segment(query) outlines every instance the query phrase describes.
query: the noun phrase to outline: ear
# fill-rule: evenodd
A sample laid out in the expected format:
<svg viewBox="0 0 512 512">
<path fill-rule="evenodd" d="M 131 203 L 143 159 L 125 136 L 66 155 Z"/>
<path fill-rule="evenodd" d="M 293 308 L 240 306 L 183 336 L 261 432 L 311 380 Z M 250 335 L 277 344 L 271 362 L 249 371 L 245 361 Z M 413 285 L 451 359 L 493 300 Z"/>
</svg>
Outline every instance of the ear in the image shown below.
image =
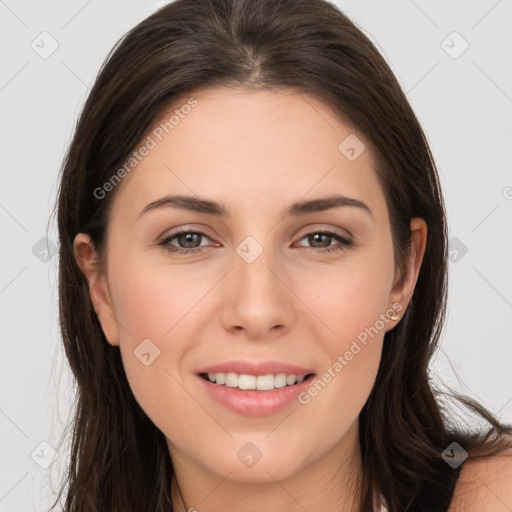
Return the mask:
<svg viewBox="0 0 512 512">
<path fill-rule="evenodd" d="M 418 277 L 425 251 L 427 238 L 427 225 L 423 218 L 413 218 L 410 223 L 411 237 L 411 247 L 409 256 L 406 265 L 406 270 L 405 274 L 398 284 L 393 289 L 390 296 L 390 304 L 400 304 L 401 309 L 396 308 L 398 319 L 389 325 L 391 329 L 399 322 L 405 311 L 412 297 Z"/>
<path fill-rule="evenodd" d="M 99 261 L 99 257 L 96 251 L 89 235 L 82 233 L 78 233 L 75 238 L 73 245 L 75 258 L 80 269 L 88 281 L 90 297 L 95 311 L 105 336 L 110 344 L 114 346 L 119 344 L 118 330 L 114 312 L 108 290 L 105 272 L 100 268 Z"/>
</svg>

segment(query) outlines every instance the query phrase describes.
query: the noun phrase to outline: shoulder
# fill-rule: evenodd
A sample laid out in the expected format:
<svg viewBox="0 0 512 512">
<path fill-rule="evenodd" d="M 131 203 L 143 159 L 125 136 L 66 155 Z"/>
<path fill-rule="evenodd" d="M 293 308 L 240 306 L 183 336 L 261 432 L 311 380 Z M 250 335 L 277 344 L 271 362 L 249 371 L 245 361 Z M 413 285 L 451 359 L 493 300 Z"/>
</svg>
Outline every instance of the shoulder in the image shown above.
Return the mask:
<svg viewBox="0 0 512 512">
<path fill-rule="evenodd" d="M 448 512 L 479 512 L 483 510 L 487 512 L 510 512 L 512 508 L 512 448 L 508 448 L 493 456 L 476 459 L 468 460 L 462 465 L 460 474 L 454 492 L 450 507 Z"/>
</svg>

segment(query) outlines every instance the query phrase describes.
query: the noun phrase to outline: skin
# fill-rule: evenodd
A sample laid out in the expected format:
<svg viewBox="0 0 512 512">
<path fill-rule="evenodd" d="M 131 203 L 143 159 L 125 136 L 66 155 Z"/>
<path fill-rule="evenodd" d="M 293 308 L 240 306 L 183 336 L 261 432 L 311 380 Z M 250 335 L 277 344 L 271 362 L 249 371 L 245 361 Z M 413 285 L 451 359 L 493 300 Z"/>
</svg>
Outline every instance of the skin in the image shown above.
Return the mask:
<svg viewBox="0 0 512 512">
<path fill-rule="evenodd" d="M 462 465 L 460 474 L 448 512 L 477 512 L 483 510 L 491 512 L 509 512 L 512 508 L 512 439 L 510 439 L 511 447 L 492 457 L 482 459 L 468 460 Z"/>
<path fill-rule="evenodd" d="M 326 106 L 314 98 L 292 91 L 254 91 L 217 87 L 196 92 L 197 106 L 160 142 L 119 185 L 109 223 L 105 266 L 95 266 L 97 255 L 88 235 L 79 233 L 74 242 L 76 259 L 89 283 L 91 299 L 109 344 L 119 346 L 131 389 L 146 414 L 165 435 L 176 473 L 171 489 L 176 510 L 259 512 L 263 510 L 356 510 L 361 463 L 358 435 L 358 416 L 372 388 L 380 360 L 384 334 L 400 321 L 414 290 L 425 248 L 427 227 L 422 218 L 410 221 L 413 245 L 406 279 L 397 287 L 391 234 L 384 194 L 378 182 L 371 150 L 364 137 L 340 121 Z M 298 403 L 274 415 L 254 418 L 231 412 L 209 398 L 195 373 L 200 367 L 234 358 L 279 360 L 310 368 L 320 377 L 365 329 L 373 325 L 395 303 L 402 307 L 397 320 L 387 320 L 384 327 L 306 406 Z M 222 202 L 232 215 L 226 218 L 168 207 L 137 216 L 147 204 L 170 193 L 187 194 Z M 372 216 L 359 207 L 343 207 L 297 217 L 281 217 L 280 212 L 294 201 L 324 197 L 335 192 L 363 201 L 372 211 Z M 186 255 L 168 252 L 158 242 L 181 227 L 206 233 L 188 245 L 178 237 L 168 244 L 181 248 L 202 246 L 202 252 Z M 354 132 L 367 146 L 355 161 L 350 161 L 337 149 L 341 141 Z M 325 229 L 353 239 L 353 245 L 326 254 L 325 247 L 340 246 L 335 238 L 317 241 L 308 235 Z M 260 256 L 249 265 L 235 249 L 249 235 L 264 249 Z M 148 337 L 161 353 L 149 366 L 144 366 L 133 352 Z M 253 467 L 245 467 L 236 454 L 248 442 L 255 444 L 263 456 Z M 172 110 L 186 103 L 184 99 L 161 117 L 168 118 Z"/>
</svg>

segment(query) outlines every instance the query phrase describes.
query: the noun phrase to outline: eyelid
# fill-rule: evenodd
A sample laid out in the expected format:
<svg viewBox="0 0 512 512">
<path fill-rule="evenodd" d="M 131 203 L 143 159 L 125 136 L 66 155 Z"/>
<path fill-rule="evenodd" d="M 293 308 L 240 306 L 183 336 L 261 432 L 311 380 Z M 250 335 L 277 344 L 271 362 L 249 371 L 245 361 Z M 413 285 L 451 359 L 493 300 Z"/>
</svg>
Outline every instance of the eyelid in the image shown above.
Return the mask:
<svg viewBox="0 0 512 512">
<path fill-rule="evenodd" d="M 351 232 L 347 229 L 335 226 L 327 226 L 324 224 L 318 223 L 310 224 L 300 229 L 294 237 L 298 237 L 301 239 L 306 236 L 312 233 L 322 232 L 326 233 L 330 233 L 341 237 L 348 240 L 354 240 L 354 237 Z"/>
<path fill-rule="evenodd" d="M 182 233 L 195 233 L 200 234 L 209 239 L 212 240 L 215 238 L 209 234 L 208 228 L 201 225 L 197 227 L 186 225 L 184 226 L 180 226 L 176 228 L 167 229 L 164 233 L 157 238 L 157 241 L 161 241 L 161 240 L 169 238 Z"/>
</svg>

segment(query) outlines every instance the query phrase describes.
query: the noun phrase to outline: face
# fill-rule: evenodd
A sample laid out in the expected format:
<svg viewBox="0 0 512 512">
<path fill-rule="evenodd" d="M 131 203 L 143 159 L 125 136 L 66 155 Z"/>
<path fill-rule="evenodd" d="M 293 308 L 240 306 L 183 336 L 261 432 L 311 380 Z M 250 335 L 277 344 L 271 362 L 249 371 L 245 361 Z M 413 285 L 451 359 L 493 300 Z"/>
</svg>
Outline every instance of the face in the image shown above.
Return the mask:
<svg viewBox="0 0 512 512">
<path fill-rule="evenodd" d="M 290 90 L 249 92 L 218 87 L 199 91 L 186 109 L 187 97 L 161 117 L 167 128 L 158 123 L 141 144 L 140 163 L 119 183 L 108 227 L 105 272 L 91 271 L 88 235 L 79 234 L 74 242 L 77 257 L 89 280 L 93 303 L 108 341 L 119 346 L 131 388 L 140 406 L 165 436 L 176 467 L 186 464 L 240 481 L 269 481 L 269 473 L 278 480 L 302 471 L 356 440 L 358 416 L 371 390 L 379 366 L 384 333 L 396 325 L 412 293 L 419 265 L 400 289 L 394 288 L 395 268 L 388 212 L 368 141 L 339 120 L 318 100 Z M 283 386 L 283 378 L 256 378 L 281 373 L 308 377 L 300 383 Z M 417 258 L 423 255 L 425 227 L 419 223 L 410 226 L 418 234 Z M 214 379 L 229 380 L 229 385 L 208 382 L 198 373 L 210 370 Z M 236 373 L 240 387 L 271 384 L 275 390 L 239 390 Z M 159 201 L 167 196 L 188 196 L 179 200 Z M 180 114 L 168 122 L 176 109 Z"/>
</svg>

